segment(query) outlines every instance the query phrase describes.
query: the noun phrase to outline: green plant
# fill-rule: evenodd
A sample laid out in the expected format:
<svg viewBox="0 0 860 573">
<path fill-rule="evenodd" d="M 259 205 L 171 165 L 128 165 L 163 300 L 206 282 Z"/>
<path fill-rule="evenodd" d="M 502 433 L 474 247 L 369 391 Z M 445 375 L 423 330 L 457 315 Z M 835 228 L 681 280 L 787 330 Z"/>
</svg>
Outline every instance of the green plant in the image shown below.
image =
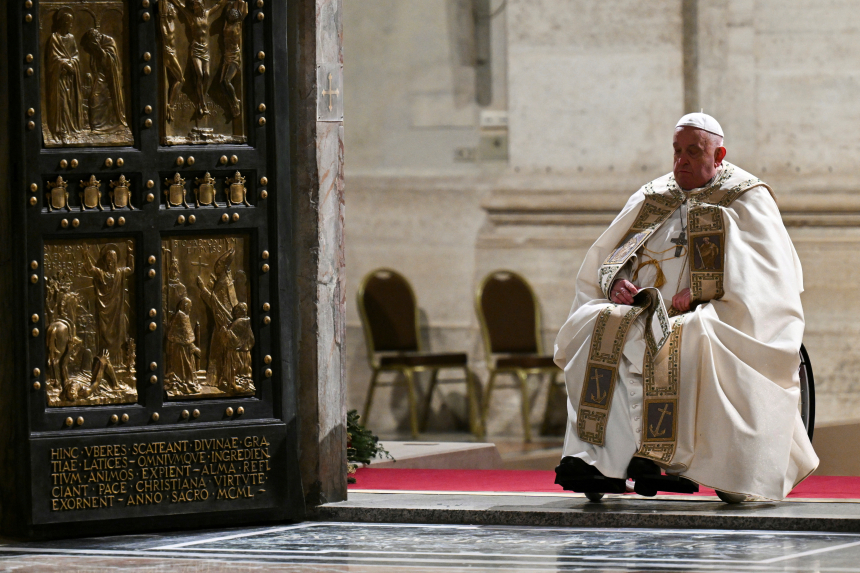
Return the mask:
<svg viewBox="0 0 860 573">
<path fill-rule="evenodd" d="M 347 456 L 348 462 L 347 467 L 348 483 L 355 483 L 354 475 L 359 463 L 369 465 L 374 457 L 384 457 L 395 460 L 379 441 L 378 437 L 359 423 L 360 417 L 356 410 L 350 410 L 347 415 Z"/>
</svg>

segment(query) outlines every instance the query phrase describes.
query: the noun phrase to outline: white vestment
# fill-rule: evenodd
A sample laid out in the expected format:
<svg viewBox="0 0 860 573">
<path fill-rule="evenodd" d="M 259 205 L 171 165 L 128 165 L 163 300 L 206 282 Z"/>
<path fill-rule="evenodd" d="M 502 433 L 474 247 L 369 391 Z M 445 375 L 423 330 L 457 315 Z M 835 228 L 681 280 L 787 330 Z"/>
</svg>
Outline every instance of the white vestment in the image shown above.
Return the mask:
<svg viewBox="0 0 860 573">
<path fill-rule="evenodd" d="M 672 324 L 682 319 L 676 442 L 671 462 L 659 464 L 669 472 L 718 490 L 780 500 L 819 465 L 799 414 L 799 352 L 805 323 L 800 299 L 802 289 L 802 268 L 768 186 L 726 161 L 713 186 L 682 193 L 670 173 L 635 192 L 617 218 L 588 251 L 576 280 L 576 296 L 570 315 L 555 340 L 555 363 L 565 370 L 569 417 L 563 455 L 581 458 L 609 477 L 625 478 L 627 465 L 643 443 L 643 361 L 646 350 L 644 313 L 628 331 L 619 363 L 602 447 L 580 439 L 577 428 L 577 416 L 595 320 L 610 305 L 606 284 L 600 285 L 598 274 L 608 257 L 620 246 L 643 207 L 647 193 L 675 193 L 678 197 L 705 196 L 716 189 L 730 198 L 716 206 L 722 213 L 724 244 L 721 297 L 698 304 L 693 311 L 671 319 Z M 659 289 L 668 309 L 675 294 L 691 286 L 689 257 L 674 258 L 674 239 L 688 226 L 686 199 L 645 242 L 614 277 L 631 279 L 636 267 L 651 254 L 660 262 L 666 281 Z M 654 265 L 642 266 L 635 283 L 638 287 L 653 287 L 658 272 Z"/>
</svg>

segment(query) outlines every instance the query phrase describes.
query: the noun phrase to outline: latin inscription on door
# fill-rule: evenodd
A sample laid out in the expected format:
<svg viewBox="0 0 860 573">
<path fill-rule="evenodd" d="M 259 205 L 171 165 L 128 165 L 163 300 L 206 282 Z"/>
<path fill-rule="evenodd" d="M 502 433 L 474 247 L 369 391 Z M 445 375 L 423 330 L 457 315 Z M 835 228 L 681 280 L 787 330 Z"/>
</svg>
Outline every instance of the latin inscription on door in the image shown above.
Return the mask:
<svg viewBox="0 0 860 573">
<path fill-rule="evenodd" d="M 39 494 L 34 497 L 34 513 L 42 523 L 75 520 L 94 520 L 133 515 L 160 515 L 241 509 L 270 506 L 277 503 L 285 490 L 283 451 L 285 430 L 283 424 L 252 424 L 216 430 L 186 427 L 180 436 L 169 431 L 148 431 L 82 440 L 77 435 L 38 440 L 32 459 L 34 488 Z"/>
<path fill-rule="evenodd" d="M 265 436 L 253 435 L 242 438 L 234 437 L 209 439 L 145 442 L 105 445 L 57 447 L 50 449 L 51 477 L 51 511 L 64 511 L 122 506 L 156 505 L 163 503 L 188 503 L 197 501 L 250 499 L 265 494 L 270 468 L 270 443 Z"/>
</svg>

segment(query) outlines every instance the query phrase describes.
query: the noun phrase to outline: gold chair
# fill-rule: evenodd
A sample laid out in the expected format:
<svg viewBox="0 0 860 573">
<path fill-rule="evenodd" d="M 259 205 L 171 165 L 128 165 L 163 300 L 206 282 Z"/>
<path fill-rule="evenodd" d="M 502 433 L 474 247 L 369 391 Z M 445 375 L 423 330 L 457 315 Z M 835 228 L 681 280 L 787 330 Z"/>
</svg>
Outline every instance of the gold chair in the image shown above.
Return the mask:
<svg viewBox="0 0 860 573">
<path fill-rule="evenodd" d="M 530 375 L 548 374 L 550 382 L 542 432 L 546 433 L 548 428 L 550 407 L 563 382 L 559 384 L 557 380 L 561 370 L 554 364 L 552 355 L 543 355 L 541 331 L 541 315 L 539 302 L 529 283 L 519 274 L 506 270 L 497 270 L 487 275 L 479 285 L 476 297 L 476 311 L 480 323 L 489 373 L 489 377 L 486 394 L 483 399 L 482 423 L 486 429 L 486 420 L 496 377 L 500 374 L 510 374 L 518 380 L 521 391 L 521 411 L 525 441 L 531 441 L 531 430 L 529 421 L 530 401 L 527 382 Z"/>
<path fill-rule="evenodd" d="M 425 398 L 424 410 L 420 430 L 425 431 L 433 392 L 438 382 L 438 371 L 442 369 L 456 369 L 464 371 L 467 390 L 470 426 L 471 432 L 479 438 L 483 435 L 477 398 L 475 377 L 468 367 L 467 353 L 434 353 L 422 351 L 419 327 L 419 311 L 414 291 L 405 277 L 393 270 L 382 268 L 370 272 L 361 282 L 358 293 L 358 308 L 363 326 L 372 375 L 364 409 L 363 421 L 368 422 L 374 392 L 381 372 L 388 371 L 403 374 L 403 383 L 398 379 L 387 385 L 406 384 L 410 413 L 410 423 L 413 439 L 419 435 L 419 426 L 415 376 L 416 372 L 431 371 L 431 379 Z"/>
</svg>

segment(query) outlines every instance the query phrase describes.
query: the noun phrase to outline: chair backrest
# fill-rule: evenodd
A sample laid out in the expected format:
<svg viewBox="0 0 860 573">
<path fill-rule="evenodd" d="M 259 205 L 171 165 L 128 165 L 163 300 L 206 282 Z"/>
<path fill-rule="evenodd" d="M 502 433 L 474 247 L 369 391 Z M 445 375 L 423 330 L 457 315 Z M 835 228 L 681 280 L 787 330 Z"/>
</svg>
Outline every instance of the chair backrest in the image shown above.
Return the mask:
<svg viewBox="0 0 860 573">
<path fill-rule="evenodd" d="M 358 307 L 365 333 L 369 356 L 372 362 L 374 352 L 397 351 L 420 351 L 420 340 L 418 332 L 418 308 L 413 289 L 405 277 L 392 269 L 380 268 L 369 273 L 363 279 L 358 292 Z"/>
<path fill-rule="evenodd" d="M 487 355 L 499 353 L 539 353 L 543 350 L 540 338 L 540 307 L 536 296 L 527 281 L 520 275 L 514 272 L 505 270 L 497 270 L 487 275 L 478 287 L 476 309 L 481 325 Z"/>
</svg>

